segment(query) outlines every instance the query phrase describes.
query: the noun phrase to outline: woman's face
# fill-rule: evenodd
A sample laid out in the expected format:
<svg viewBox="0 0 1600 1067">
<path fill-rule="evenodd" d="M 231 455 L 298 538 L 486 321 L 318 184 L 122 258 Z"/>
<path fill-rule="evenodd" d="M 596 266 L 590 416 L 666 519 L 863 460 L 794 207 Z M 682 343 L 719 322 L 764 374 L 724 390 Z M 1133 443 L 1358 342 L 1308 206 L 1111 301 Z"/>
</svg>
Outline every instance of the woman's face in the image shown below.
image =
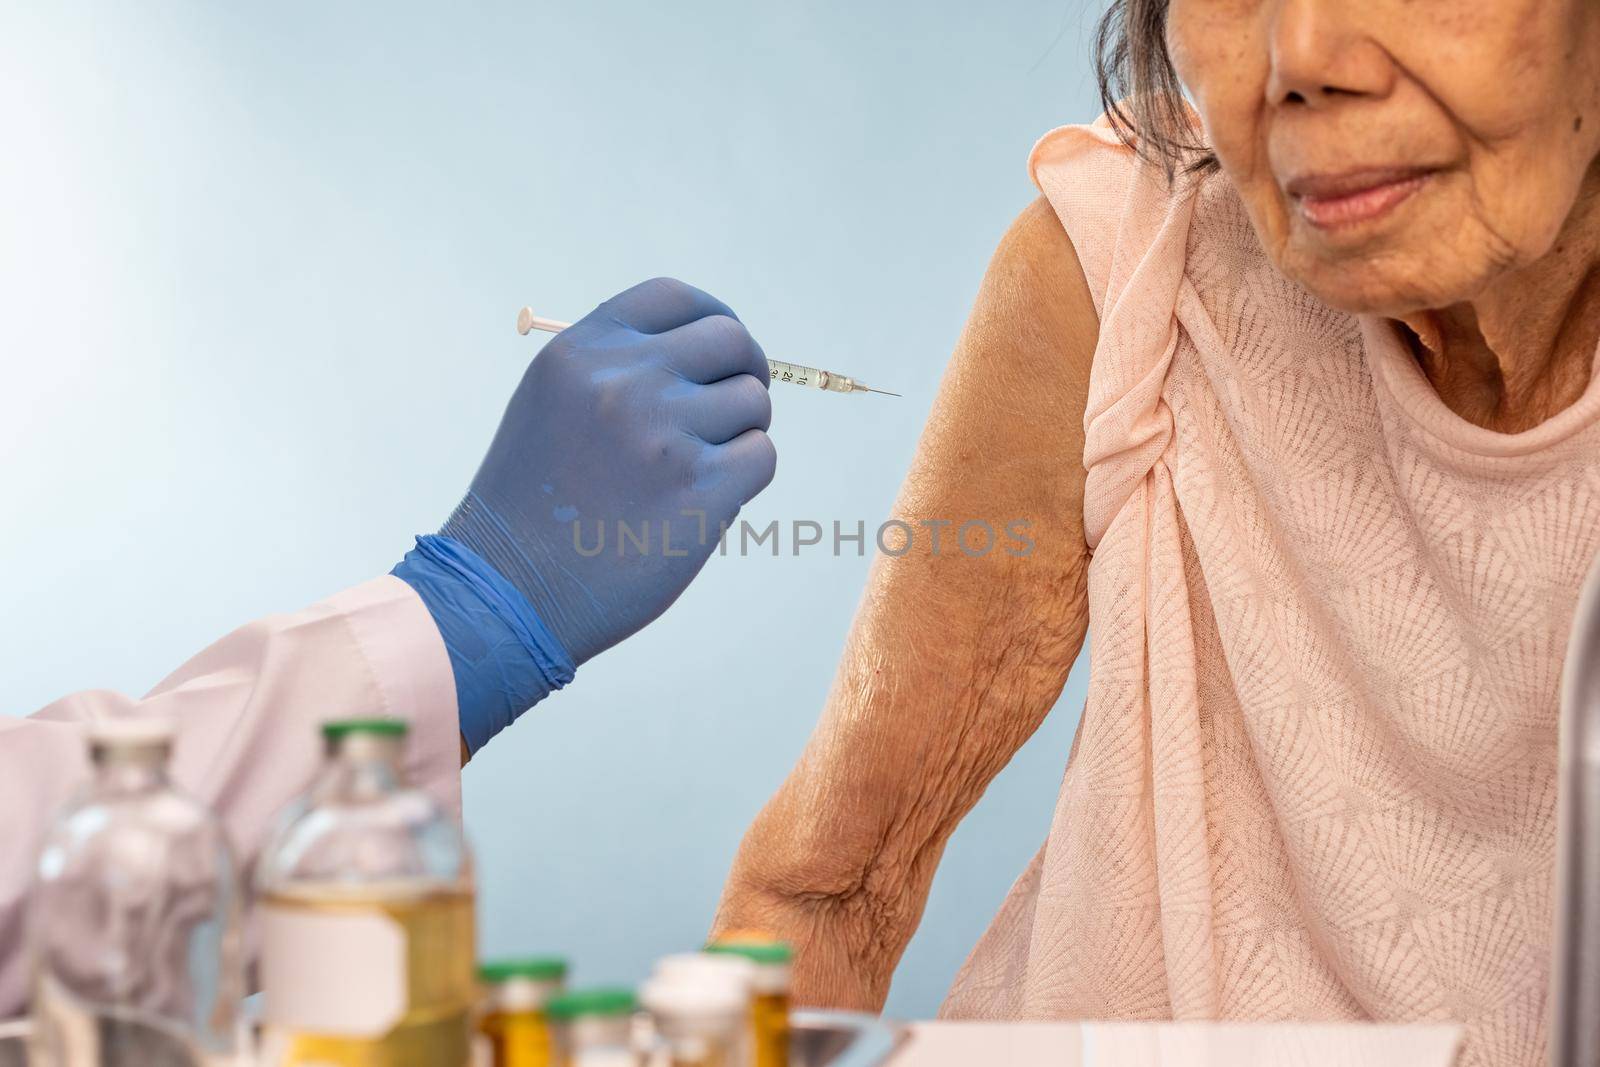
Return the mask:
<svg viewBox="0 0 1600 1067">
<path fill-rule="evenodd" d="M 1223 170 L 1237 187 L 1266 251 L 1281 270 L 1339 309 L 1396 316 L 1471 299 L 1499 274 L 1538 259 L 1551 249 L 1581 192 L 1600 143 L 1600 6 L 1596 0 L 1170 0 L 1168 42 L 1176 69 L 1195 101 Z"/>
</svg>

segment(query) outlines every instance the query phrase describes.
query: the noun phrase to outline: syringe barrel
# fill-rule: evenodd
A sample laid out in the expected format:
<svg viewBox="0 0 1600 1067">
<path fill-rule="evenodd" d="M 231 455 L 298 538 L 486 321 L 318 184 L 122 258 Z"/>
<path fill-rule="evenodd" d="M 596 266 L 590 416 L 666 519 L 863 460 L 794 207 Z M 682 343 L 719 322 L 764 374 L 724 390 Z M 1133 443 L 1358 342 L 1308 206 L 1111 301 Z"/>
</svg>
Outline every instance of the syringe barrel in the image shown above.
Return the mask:
<svg viewBox="0 0 1600 1067">
<path fill-rule="evenodd" d="M 877 392 L 847 376 L 808 366 L 768 358 L 769 380 L 840 393 Z M 519 313 L 517 323 L 518 332 L 525 335 L 534 329 L 555 334 L 566 330 L 572 324 L 533 315 L 531 307 L 523 307 Z"/>
<path fill-rule="evenodd" d="M 770 381 L 804 386 L 812 388 L 827 389 L 829 376 L 827 372 L 815 368 L 773 359 L 768 359 Z"/>
</svg>

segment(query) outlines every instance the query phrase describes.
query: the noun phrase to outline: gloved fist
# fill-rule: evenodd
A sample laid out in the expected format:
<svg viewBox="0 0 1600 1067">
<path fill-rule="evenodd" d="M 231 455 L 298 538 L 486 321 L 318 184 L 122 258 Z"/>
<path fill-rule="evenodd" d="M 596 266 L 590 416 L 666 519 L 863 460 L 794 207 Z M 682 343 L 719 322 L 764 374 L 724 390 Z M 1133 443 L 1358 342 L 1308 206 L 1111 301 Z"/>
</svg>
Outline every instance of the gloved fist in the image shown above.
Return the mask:
<svg viewBox="0 0 1600 1067">
<path fill-rule="evenodd" d="M 463 503 L 440 531 L 484 558 L 523 595 L 577 664 L 617 643 L 659 616 L 686 588 L 718 543 L 719 532 L 775 475 L 776 452 L 766 432 L 772 416 L 763 351 L 726 305 L 698 289 L 671 279 L 653 279 L 615 296 L 546 344 L 525 373 Z"/>
</svg>

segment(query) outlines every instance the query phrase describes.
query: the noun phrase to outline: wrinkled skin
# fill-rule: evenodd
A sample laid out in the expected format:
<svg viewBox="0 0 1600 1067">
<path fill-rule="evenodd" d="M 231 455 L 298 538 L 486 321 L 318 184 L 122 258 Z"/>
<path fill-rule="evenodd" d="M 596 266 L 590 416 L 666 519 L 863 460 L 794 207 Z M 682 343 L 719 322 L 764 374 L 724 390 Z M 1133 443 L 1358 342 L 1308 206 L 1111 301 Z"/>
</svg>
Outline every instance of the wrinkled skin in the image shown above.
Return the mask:
<svg viewBox="0 0 1600 1067">
<path fill-rule="evenodd" d="M 1594 0 L 1173 0 L 1167 39 L 1227 178 L 1235 183 L 1269 258 L 1331 307 L 1403 321 L 1419 362 L 1444 402 L 1465 419 L 1504 433 L 1532 427 L 1570 404 L 1584 391 L 1600 331 L 1595 265 L 1600 258 L 1600 184 L 1594 167 L 1600 128 L 1600 4 Z M 796 768 L 750 828 L 733 867 L 715 926 L 765 928 L 796 942 L 799 1003 L 881 1009 L 895 965 L 917 926 L 941 852 L 957 824 L 1054 703 L 1087 633 L 1081 417 L 1099 324 L 1073 248 L 1048 205 L 1036 200 L 1003 238 L 951 363 L 895 511 L 898 517 L 1027 516 L 1049 534 L 1026 562 L 992 556 L 979 563 L 932 556 L 924 547 L 876 562 L 819 726 Z M 1326 188 L 1312 190 L 1314 226 L 1299 179 L 1397 167 L 1407 194 L 1363 221 L 1330 209 Z"/>
<path fill-rule="evenodd" d="M 1600 146 L 1600 6 L 1587 0 L 1172 0 L 1167 34 L 1174 65 L 1192 95 L 1223 171 L 1239 192 L 1264 248 L 1278 268 L 1335 308 L 1403 319 L 1427 341 L 1419 355 L 1445 402 L 1471 421 L 1508 432 L 1534 425 L 1575 400 L 1585 386 L 1598 332 L 1590 274 L 1600 239 L 1595 158 Z M 1415 192 L 1378 218 L 1331 226 L 1313 225 L 1292 185 L 1295 179 L 1391 168 L 1421 171 Z"/>
</svg>

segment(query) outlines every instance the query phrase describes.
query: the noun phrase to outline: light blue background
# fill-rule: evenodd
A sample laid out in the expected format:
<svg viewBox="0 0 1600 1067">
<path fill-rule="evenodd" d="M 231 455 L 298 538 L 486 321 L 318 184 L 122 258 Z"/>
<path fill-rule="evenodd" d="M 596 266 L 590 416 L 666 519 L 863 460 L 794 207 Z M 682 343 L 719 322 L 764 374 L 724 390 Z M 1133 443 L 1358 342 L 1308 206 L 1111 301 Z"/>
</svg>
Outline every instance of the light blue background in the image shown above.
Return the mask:
<svg viewBox="0 0 1600 1067">
<path fill-rule="evenodd" d="M 1099 4 L 1060 0 L 788 3 L 336 4 L 15 4 L 0 7 L 0 483 L 1 521 L 0 709 L 23 713 L 76 688 L 143 690 L 200 646 L 254 615 L 296 607 L 387 569 L 455 505 L 534 346 L 511 328 L 519 305 L 571 319 L 614 291 L 654 273 L 681 276 L 727 299 L 773 355 L 835 368 L 907 394 L 904 400 L 775 391 L 779 476 L 748 517 L 877 523 L 886 516 L 994 242 L 1031 195 L 1023 163 L 1038 133 L 1096 113 L 1086 47 Z M 579 981 L 637 980 L 653 957 L 700 941 L 742 830 L 796 758 L 822 705 L 869 561 L 812 550 L 801 556 L 716 559 L 662 622 L 583 669 L 573 687 L 535 710 L 472 762 L 463 788 L 482 873 L 482 945 L 489 952 L 560 949 L 575 957 Z M 890 1012 L 925 1017 L 1044 834 L 1083 694 L 1080 669 L 1055 712 L 955 836 L 888 1003 Z"/>
</svg>

